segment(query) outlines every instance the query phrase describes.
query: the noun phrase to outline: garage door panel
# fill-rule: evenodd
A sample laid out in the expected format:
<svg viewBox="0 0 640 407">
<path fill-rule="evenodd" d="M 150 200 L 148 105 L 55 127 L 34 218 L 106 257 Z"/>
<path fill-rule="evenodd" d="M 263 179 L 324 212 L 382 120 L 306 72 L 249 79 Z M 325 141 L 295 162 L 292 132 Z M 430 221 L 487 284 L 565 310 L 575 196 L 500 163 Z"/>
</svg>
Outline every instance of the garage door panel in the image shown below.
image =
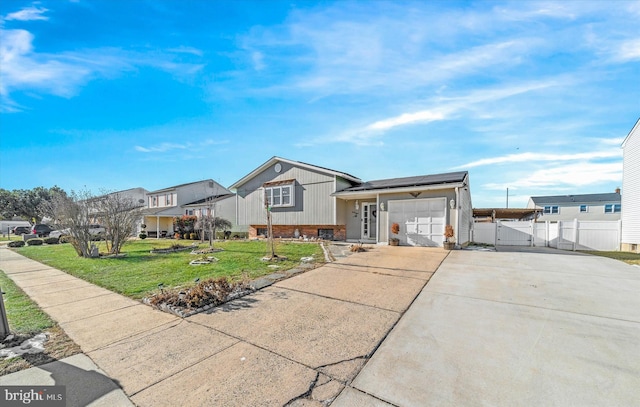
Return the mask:
<svg viewBox="0 0 640 407">
<path fill-rule="evenodd" d="M 430 199 L 419 199 L 408 201 L 389 201 L 389 223 L 397 222 L 401 226 L 399 235 L 400 243 L 417 246 L 442 246 L 444 230 L 446 209 L 446 199 L 442 198 Z"/>
</svg>

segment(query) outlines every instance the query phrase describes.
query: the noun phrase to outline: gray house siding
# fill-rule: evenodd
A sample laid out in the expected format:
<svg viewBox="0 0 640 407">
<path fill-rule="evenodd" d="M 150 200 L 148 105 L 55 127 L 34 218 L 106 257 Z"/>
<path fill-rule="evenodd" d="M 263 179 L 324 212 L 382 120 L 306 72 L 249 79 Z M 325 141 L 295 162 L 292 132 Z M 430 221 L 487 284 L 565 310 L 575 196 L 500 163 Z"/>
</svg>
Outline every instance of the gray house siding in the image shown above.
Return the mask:
<svg viewBox="0 0 640 407">
<path fill-rule="evenodd" d="M 623 143 L 623 172 L 622 195 L 622 212 L 621 216 L 622 222 L 622 249 L 632 251 L 640 252 L 640 119 L 639 119 Z"/>
<path fill-rule="evenodd" d="M 238 224 L 250 225 L 254 224 L 259 225 L 266 223 L 266 214 L 264 206 L 264 191 L 263 187 L 265 183 L 289 180 L 295 180 L 294 187 L 294 207 L 272 208 L 272 224 L 303 225 L 329 225 L 334 224 L 334 199 L 330 196 L 335 187 L 334 176 L 328 175 L 302 168 L 283 162 L 281 172 L 277 173 L 272 166 L 268 168 L 244 184 L 237 190 L 238 218 Z"/>
<path fill-rule="evenodd" d="M 471 241 L 471 231 L 473 227 L 473 212 L 469 181 L 467 178 L 467 187 L 459 189 L 459 201 L 458 206 L 461 212 L 460 213 L 458 231 L 458 235 L 456 238 L 457 243 L 463 245 Z"/>
</svg>

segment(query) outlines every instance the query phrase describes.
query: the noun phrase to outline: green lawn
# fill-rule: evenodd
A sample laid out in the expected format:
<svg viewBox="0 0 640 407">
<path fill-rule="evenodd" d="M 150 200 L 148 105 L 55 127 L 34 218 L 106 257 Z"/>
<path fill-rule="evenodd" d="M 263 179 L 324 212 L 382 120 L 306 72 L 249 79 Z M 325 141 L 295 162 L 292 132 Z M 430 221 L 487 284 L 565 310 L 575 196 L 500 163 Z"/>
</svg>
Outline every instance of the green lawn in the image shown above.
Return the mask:
<svg viewBox="0 0 640 407">
<path fill-rule="evenodd" d="M 618 260 L 625 262 L 629 264 L 635 264 L 640 265 L 640 254 L 628 252 L 612 251 L 582 251 L 585 253 L 606 257 Z"/>
<path fill-rule="evenodd" d="M 208 265 L 190 266 L 189 261 L 198 258 L 187 251 L 168 254 L 149 254 L 150 250 L 156 248 L 165 248 L 175 244 L 190 245 L 192 241 L 147 239 L 133 241 L 124 246 L 123 253 L 127 253 L 127 257 L 107 259 L 90 259 L 78 257 L 70 244 L 27 246 L 14 250 L 25 256 L 59 269 L 100 286 L 136 299 L 147 297 L 162 283 L 166 287 L 182 286 L 192 284 L 197 277 L 201 279 L 226 276 L 233 280 L 240 280 L 245 273 L 251 280 L 275 271 L 259 259 L 267 254 L 267 244 L 263 241 L 231 241 L 215 242 L 214 247 L 225 249 L 212 255 L 220 261 Z M 324 262 L 322 249 L 318 243 L 277 242 L 276 253 L 280 256 L 287 256 L 288 260 L 277 263 L 280 270 L 293 268 L 299 265 L 302 257 L 314 256 L 317 262 Z M 207 243 L 199 245 L 202 249 L 208 247 Z M 105 251 L 104 245 L 100 250 Z"/>
<path fill-rule="evenodd" d="M 4 300 L 7 317 L 11 332 L 18 334 L 28 334 L 37 333 L 56 324 L 51 320 L 48 315 L 41 310 L 19 287 L 0 270 L 0 287 L 4 293 Z"/>
</svg>

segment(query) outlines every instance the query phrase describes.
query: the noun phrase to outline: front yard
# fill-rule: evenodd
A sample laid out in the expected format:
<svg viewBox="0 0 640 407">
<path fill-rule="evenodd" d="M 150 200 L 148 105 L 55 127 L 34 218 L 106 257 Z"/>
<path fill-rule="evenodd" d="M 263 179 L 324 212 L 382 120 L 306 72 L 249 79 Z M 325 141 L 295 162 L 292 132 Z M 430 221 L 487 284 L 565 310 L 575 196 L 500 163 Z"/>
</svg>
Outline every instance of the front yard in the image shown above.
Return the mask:
<svg viewBox="0 0 640 407">
<path fill-rule="evenodd" d="M 141 299 L 157 292 L 160 283 L 164 288 L 193 285 L 196 279 L 204 280 L 208 278 L 226 277 L 233 281 L 241 280 L 244 276 L 253 279 L 278 271 L 293 268 L 299 265 L 302 257 L 313 257 L 316 263 L 324 262 L 323 251 L 319 243 L 277 242 L 276 253 L 280 256 L 286 256 L 288 260 L 272 263 L 260 261 L 267 252 L 267 243 L 263 241 L 226 241 L 216 242 L 214 247 L 224 250 L 211 254 L 219 261 L 209 264 L 190 266 L 189 262 L 202 256 L 190 254 L 190 250 L 165 254 L 150 254 L 151 249 L 167 248 L 174 244 L 189 245 L 192 241 L 174 240 L 156 240 L 149 239 L 133 241 L 124 246 L 123 251 L 127 256 L 120 258 L 104 258 L 92 259 L 78 257 L 70 244 L 27 246 L 15 250 L 20 254 L 61 270 L 92 283 L 135 299 Z M 207 243 L 197 245 L 201 249 L 209 247 Z M 268 267 L 276 264 L 278 268 Z M 99 249 L 104 252 L 104 246 Z"/>
<path fill-rule="evenodd" d="M 640 254 L 628 252 L 614 251 L 582 251 L 585 253 L 600 256 L 606 257 L 622 261 L 629 264 L 636 265 L 640 265 Z"/>
</svg>

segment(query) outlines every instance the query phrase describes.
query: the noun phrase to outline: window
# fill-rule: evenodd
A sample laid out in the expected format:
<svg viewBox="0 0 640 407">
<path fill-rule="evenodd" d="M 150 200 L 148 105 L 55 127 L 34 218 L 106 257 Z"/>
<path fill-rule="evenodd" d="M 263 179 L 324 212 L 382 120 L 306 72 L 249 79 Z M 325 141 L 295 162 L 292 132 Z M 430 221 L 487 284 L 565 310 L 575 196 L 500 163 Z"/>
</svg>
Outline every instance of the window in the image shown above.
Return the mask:
<svg viewBox="0 0 640 407">
<path fill-rule="evenodd" d="M 586 205 L 580 205 L 580 213 L 587 213 L 588 211 L 588 206 Z"/>
<path fill-rule="evenodd" d="M 165 196 L 165 200 L 166 206 L 168 206 L 172 205 L 172 194 L 166 194 Z"/>
<path fill-rule="evenodd" d="M 192 209 L 186 209 L 185 212 L 186 215 L 193 216 L 194 214 L 194 210 Z"/>
<path fill-rule="evenodd" d="M 621 212 L 621 204 L 605 204 L 604 211 L 606 213 L 617 213 Z"/>
<path fill-rule="evenodd" d="M 288 185 L 283 185 L 268 187 L 265 189 L 265 193 L 268 204 L 272 207 L 287 207 L 294 206 L 293 191 L 293 183 Z"/>
<path fill-rule="evenodd" d="M 157 196 L 153 196 L 155 197 L 152 197 L 152 205 L 153 207 L 157 207 L 158 205 L 158 200 Z"/>
<path fill-rule="evenodd" d="M 559 212 L 559 206 L 554 205 L 552 206 L 545 206 L 543 212 L 545 214 L 558 214 Z"/>
</svg>

